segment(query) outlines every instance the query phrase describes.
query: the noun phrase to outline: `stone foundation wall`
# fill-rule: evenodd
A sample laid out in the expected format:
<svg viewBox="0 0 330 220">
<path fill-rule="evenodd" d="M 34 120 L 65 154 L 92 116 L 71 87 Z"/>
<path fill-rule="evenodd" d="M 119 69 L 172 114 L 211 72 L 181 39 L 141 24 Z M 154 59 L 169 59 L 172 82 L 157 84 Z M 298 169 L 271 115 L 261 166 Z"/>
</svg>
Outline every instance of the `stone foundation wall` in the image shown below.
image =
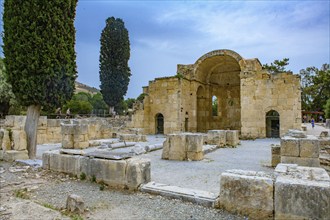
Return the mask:
<svg viewBox="0 0 330 220">
<path fill-rule="evenodd" d="M 260 172 L 240 170 L 230 170 L 221 174 L 220 189 L 220 193 L 217 206 L 233 213 L 237 213 L 248 217 L 252 219 L 316 219 L 328 219 L 330 215 L 330 177 L 324 169 L 312 167 L 301 167 L 296 164 L 281 164 L 277 165 L 274 176 Z"/>
<path fill-rule="evenodd" d="M 146 159 L 131 158 L 124 160 L 112 160 L 93 158 L 77 155 L 71 155 L 55 153 L 44 153 L 42 158 L 43 162 L 43 168 L 55 171 L 60 172 L 71 174 L 79 176 L 83 173 L 91 180 L 94 176 L 97 182 L 103 182 L 111 187 L 115 187 L 128 189 L 133 190 L 137 190 L 141 184 L 146 183 L 150 181 L 150 161 Z"/>
</svg>

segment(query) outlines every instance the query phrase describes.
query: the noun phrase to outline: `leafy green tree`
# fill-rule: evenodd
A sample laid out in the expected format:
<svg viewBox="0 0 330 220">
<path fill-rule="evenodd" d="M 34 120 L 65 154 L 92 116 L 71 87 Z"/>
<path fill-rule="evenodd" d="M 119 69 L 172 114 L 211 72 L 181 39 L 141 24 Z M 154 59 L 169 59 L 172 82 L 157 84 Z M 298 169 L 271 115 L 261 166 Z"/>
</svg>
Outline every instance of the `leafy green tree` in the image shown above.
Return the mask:
<svg viewBox="0 0 330 220">
<path fill-rule="evenodd" d="M 324 107 L 325 113 L 325 117 L 326 119 L 330 119 L 330 99 L 328 99 L 325 106 Z"/>
<path fill-rule="evenodd" d="M 72 99 L 77 100 L 90 102 L 92 99 L 92 98 L 91 94 L 84 92 L 80 92 L 76 94 L 72 97 Z"/>
<path fill-rule="evenodd" d="M 14 101 L 14 95 L 12 92 L 11 85 L 7 83 L 6 77 L 5 74 L 5 68 L 3 60 L 4 59 L 0 57 L 0 117 L 3 117 L 8 114 L 10 107 L 10 103 L 13 99 Z"/>
<path fill-rule="evenodd" d="M 90 102 L 92 104 L 93 108 L 93 112 L 98 115 L 101 113 L 102 114 L 109 109 L 108 105 L 105 102 L 101 93 L 96 93 L 98 94 L 94 94 Z"/>
<path fill-rule="evenodd" d="M 99 62 L 100 60 L 100 68 L 99 72 L 101 84 L 100 86 L 104 101 L 109 105 L 111 113 L 116 107 L 118 111 L 118 109 L 121 104 L 123 100 L 123 96 L 126 94 L 131 74 L 130 69 L 128 66 L 128 61 L 130 57 L 130 44 L 129 39 L 128 32 L 124 25 L 122 19 L 111 17 L 106 20 L 106 25 L 101 34 L 100 42 L 101 44 Z"/>
<path fill-rule="evenodd" d="M 300 71 L 301 78 L 302 96 L 302 109 L 307 110 L 313 110 L 322 111 L 328 99 L 330 99 L 330 68 L 329 64 L 323 64 L 321 68 L 319 69 L 315 67 L 309 67 Z"/>
<path fill-rule="evenodd" d="M 133 105 L 136 101 L 137 100 L 133 98 L 129 98 L 125 100 L 125 102 L 127 106 L 127 108 L 132 109 L 133 107 Z"/>
<path fill-rule="evenodd" d="M 286 67 L 289 63 L 289 58 L 285 58 L 282 60 L 275 60 L 273 64 L 272 62 L 269 66 L 268 64 L 263 65 L 263 68 L 267 70 L 268 70 L 268 72 L 272 74 L 285 72 L 289 72 L 289 70 L 286 70 Z"/>
<path fill-rule="evenodd" d="M 93 107 L 90 102 L 83 100 L 72 99 L 66 104 L 64 110 L 66 111 L 69 107 L 70 109 L 70 113 L 73 114 L 82 114 L 80 115 L 89 114 L 87 115 L 91 114 Z"/>
<path fill-rule="evenodd" d="M 136 100 L 142 102 L 142 104 L 145 97 L 147 94 L 145 93 L 141 93 L 137 98 Z"/>
<path fill-rule="evenodd" d="M 19 1 L 9 0 L 5 0 L 3 17 L 4 31 L 3 35 L 5 63 L 8 81 L 12 86 L 12 90 L 21 105 L 28 106 L 25 128 L 27 136 L 27 146 L 30 158 L 32 159 L 36 157 L 37 128 L 41 107 L 48 108 L 55 108 L 63 105 L 66 101 L 71 99 L 74 91 L 74 83 L 77 74 L 76 67 L 76 56 L 74 47 L 75 41 L 75 33 L 74 22 L 77 0 L 54 0 L 50 1 L 32 0 Z"/>
</svg>

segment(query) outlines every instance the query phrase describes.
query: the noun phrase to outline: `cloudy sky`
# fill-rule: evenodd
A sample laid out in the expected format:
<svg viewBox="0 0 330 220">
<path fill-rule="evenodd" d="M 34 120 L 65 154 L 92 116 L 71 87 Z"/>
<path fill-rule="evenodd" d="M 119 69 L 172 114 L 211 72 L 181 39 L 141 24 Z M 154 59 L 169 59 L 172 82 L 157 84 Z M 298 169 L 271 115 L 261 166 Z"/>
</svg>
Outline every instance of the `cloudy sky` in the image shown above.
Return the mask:
<svg viewBox="0 0 330 220">
<path fill-rule="evenodd" d="M 311 66 L 321 67 L 322 64 L 330 62 L 330 11 L 330 0 L 266 1 L 166 1 L 149 1 L 79 0 L 78 4 L 75 24 L 76 28 L 76 45 L 78 72 L 78 81 L 94 87 L 99 88 L 99 66 L 100 34 L 105 25 L 105 20 L 112 16 L 123 19 L 129 32 L 131 48 L 131 57 L 129 63 L 132 75 L 126 98 L 136 98 L 142 91 L 142 86 L 147 86 L 149 81 L 157 77 L 176 75 L 176 64 L 192 64 L 205 53 L 218 49 L 230 49 L 238 53 L 244 58 L 258 58 L 262 64 L 269 63 L 286 57 L 290 59 L 289 69 L 296 73 L 301 69 Z"/>
</svg>

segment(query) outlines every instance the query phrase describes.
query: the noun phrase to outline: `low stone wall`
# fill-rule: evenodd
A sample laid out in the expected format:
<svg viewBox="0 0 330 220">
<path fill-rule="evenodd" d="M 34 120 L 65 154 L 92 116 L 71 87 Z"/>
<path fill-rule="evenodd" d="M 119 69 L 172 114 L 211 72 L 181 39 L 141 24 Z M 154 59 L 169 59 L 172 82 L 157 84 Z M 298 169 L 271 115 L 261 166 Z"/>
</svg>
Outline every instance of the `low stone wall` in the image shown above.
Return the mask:
<svg viewBox="0 0 330 220">
<path fill-rule="evenodd" d="M 83 173 L 89 178 L 95 178 L 97 182 L 103 182 L 112 187 L 118 187 L 133 190 L 137 190 L 140 185 L 144 183 L 150 182 L 150 161 L 146 159 L 133 158 L 122 160 L 112 160 L 95 158 L 78 155 L 61 154 L 57 152 L 47 152 L 42 155 L 43 168 L 59 172 L 67 173 L 79 176 Z"/>
<path fill-rule="evenodd" d="M 28 159 L 27 144 L 26 138 L 26 134 L 22 125 L 24 118 L 20 117 L 19 117 L 15 119 L 17 120 L 11 122 L 13 126 L 7 126 L 4 128 L 0 129 L 0 160 L 3 159 L 3 160 L 11 162 L 17 159 Z"/>
<path fill-rule="evenodd" d="M 310 135 L 309 135 L 305 138 L 299 138 L 288 136 L 284 136 L 281 140 L 281 163 L 284 163 L 297 164 L 301 166 L 318 167 L 320 166 L 319 156 L 320 152 L 320 144 L 318 138 L 314 136 Z"/>
<path fill-rule="evenodd" d="M 119 137 L 119 141 L 136 142 L 146 142 L 147 140 L 146 135 L 136 134 L 120 134 Z"/>
<path fill-rule="evenodd" d="M 238 170 L 229 170 L 221 174 L 220 188 L 220 192 L 218 206 L 221 208 L 233 213 L 237 213 L 239 214 L 246 215 L 253 219 L 271 219 L 273 216 L 273 193 L 274 189 L 273 184 L 273 177 L 266 174 L 262 172 L 248 171 Z"/>
<path fill-rule="evenodd" d="M 167 137 L 163 145 L 162 159 L 175 160 L 194 160 L 192 161 L 202 160 L 204 156 L 203 151 L 203 135 L 201 134 L 186 133 L 182 133 L 180 134 L 171 134 L 167 135 Z"/>
<path fill-rule="evenodd" d="M 239 131 L 237 130 L 209 130 L 207 133 L 206 140 L 203 141 L 207 143 L 208 144 L 212 145 L 216 145 L 219 147 L 227 147 L 225 146 L 235 147 L 240 143 L 239 138 Z"/>
<path fill-rule="evenodd" d="M 329 176 L 324 169 L 320 168 L 304 167 L 300 167 L 295 164 L 279 164 L 275 170 L 278 176 L 275 181 L 274 203 L 275 213 L 275 219 L 329 219 L 330 213 L 330 180 Z"/>
<path fill-rule="evenodd" d="M 266 174 L 262 172 L 235 170 L 230 170 L 221 174 L 220 189 L 220 194 L 218 200 L 218 207 L 222 208 L 230 212 L 247 216 L 253 219 L 321 219 L 328 219 L 330 215 L 330 177 L 324 169 L 312 167 L 301 167 L 296 164 L 280 164 L 276 167 L 274 176 Z"/>
</svg>

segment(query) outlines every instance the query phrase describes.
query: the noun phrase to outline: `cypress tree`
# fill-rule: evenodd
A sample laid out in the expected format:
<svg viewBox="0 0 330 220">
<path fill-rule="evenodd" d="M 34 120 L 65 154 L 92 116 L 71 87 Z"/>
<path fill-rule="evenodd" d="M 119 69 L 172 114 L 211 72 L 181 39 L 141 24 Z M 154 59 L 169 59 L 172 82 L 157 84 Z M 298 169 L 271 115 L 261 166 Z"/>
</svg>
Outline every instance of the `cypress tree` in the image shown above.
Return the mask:
<svg viewBox="0 0 330 220">
<path fill-rule="evenodd" d="M 46 108 L 55 108 L 63 105 L 66 101 L 71 99 L 74 91 L 74 82 L 77 76 L 76 65 L 76 57 L 74 48 L 75 40 L 75 33 L 74 22 L 77 0 L 54 0 L 50 1 L 40 0 L 5 0 L 3 17 L 4 29 L 3 39 L 6 70 L 8 77 L 8 81 L 12 86 L 13 91 L 20 104 L 28 107 L 25 129 L 27 134 L 28 150 L 30 159 L 35 158 L 36 154 L 36 138 L 37 126 L 41 107 Z"/>
<path fill-rule="evenodd" d="M 104 100 L 110 107 L 110 112 L 123 100 L 123 96 L 126 94 L 131 74 L 130 69 L 128 66 L 128 61 L 130 57 L 130 46 L 128 32 L 126 28 L 122 19 L 118 18 L 111 17 L 106 20 L 106 25 L 101 34 L 100 42 L 101 44 L 99 62 L 100 60 L 100 72 L 99 70 L 101 84 L 100 87 Z"/>
</svg>

